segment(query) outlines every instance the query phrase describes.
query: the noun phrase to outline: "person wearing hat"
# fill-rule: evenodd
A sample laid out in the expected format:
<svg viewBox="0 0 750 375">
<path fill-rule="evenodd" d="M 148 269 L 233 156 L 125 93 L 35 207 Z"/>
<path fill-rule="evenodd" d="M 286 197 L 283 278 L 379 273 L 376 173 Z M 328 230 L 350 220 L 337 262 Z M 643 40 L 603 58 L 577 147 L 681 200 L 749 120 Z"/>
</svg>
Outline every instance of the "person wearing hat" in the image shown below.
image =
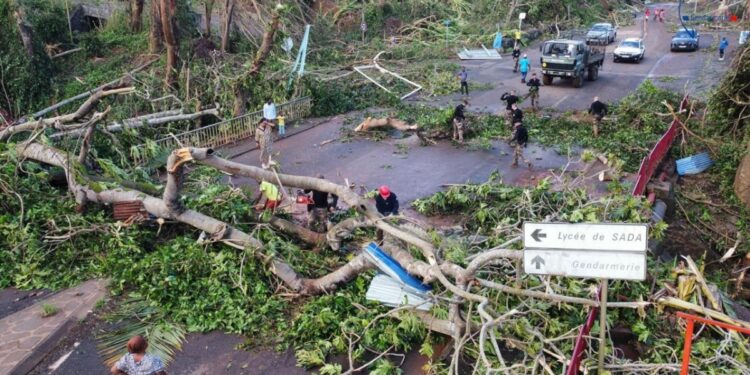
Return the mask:
<svg viewBox="0 0 750 375">
<path fill-rule="evenodd" d="M 398 215 L 399 203 L 395 193 L 391 192 L 387 185 L 382 185 L 378 190 L 378 194 L 376 197 L 376 208 L 379 213 L 384 216 Z"/>
<path fill-rule="evenodd" d="M 521 84 L 522 83 L 526 83 L 526 77 L 530 69 L 530 63 L 528 59 L 527 54 L 524 54 L 522 59 L 520 60 L 519 65 L 519 69 L 522 76 Z"/>
</svg>

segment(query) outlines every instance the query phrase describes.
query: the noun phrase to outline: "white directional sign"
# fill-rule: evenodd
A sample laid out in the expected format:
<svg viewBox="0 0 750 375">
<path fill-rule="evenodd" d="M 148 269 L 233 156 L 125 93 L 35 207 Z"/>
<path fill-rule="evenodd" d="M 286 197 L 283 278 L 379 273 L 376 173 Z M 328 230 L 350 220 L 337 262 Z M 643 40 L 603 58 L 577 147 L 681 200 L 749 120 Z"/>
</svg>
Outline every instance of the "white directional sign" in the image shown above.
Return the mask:
<svg viewBox="0 0 750 375">
<path fill-rule="evenodd" d="M 648 241 L 646 224 L 581 224 L 559 223 L 524 223 L 524 240 L 525 248 L 548 249 L 591 250 L 606 251 L 646 251 Z"/>
<path fill-rule="evenodd" d="M 528 274 L 536 274 L 574 277 L 634 280 L 644 280 L 646 275 L 646 252 L 648 241 L 647 224 L 580 224 L 558 223 L 524 223 L 524 271 Z"/>
<path fill-rule="evenodd" d="M 590 278 L 598 278 L 632 280 L 645 280 L 646 274 L 646 252 L 618 252 L 608 251 L 604 252 L 563 250 L 537 250 L 525 249 L 524 254 L 524 271 L 528 274 L 534 274 Z"/>
</svg>

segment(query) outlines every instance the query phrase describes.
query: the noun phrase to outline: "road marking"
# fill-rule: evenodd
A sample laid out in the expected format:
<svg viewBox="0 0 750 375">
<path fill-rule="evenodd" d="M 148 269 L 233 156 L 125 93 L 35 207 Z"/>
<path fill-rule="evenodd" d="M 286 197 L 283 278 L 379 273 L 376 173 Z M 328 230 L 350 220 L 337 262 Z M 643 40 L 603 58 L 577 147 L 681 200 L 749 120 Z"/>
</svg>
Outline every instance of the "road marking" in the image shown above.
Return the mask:
<svg viewBox="0 0 750 375">
<path fill-rule="evenodd" d="M 566 95 L 565 95 L 555 103 L 554 103 L 552 107 L 555 108 L 556 108 L 564 101 L 570 96 Z"/>
<path fill-rule="evenodd" d="M 670 56 L 670 54 L 666 54 L 659 58 L 659 59 L 649 71 L 647 75 L 645 76 L 648 78 L 652 78 L 657 76 L 653 74 L 653 73 L 662 61 L 664 59 L 669 56 Z"/>
</svg>

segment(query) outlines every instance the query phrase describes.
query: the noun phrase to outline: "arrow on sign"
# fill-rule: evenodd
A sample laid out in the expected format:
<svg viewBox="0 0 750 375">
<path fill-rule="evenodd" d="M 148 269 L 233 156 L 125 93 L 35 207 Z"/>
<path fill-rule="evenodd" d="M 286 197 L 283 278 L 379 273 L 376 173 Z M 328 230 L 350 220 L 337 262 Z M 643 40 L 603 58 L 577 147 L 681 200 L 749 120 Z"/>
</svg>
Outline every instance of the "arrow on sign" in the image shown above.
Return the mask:
<svg viewBox="0 0 750 375">
<path fill-rule="evenodd" d="M 540 242 L 541 242 L 540 238 L 545 238 L 548 236 L 544 233 L 541 233 L 541 229 L 537 229 L 532 232 L 531 236 L 535 241 Z"/>
<path fill-rule="evenodd" d="M 534 264 L 536 269 L 540 269 L 540 266 L 546 263 L 545 262 L 540 256 L 535 256 L 531 261 L 532 264 Z"/>
</svg>

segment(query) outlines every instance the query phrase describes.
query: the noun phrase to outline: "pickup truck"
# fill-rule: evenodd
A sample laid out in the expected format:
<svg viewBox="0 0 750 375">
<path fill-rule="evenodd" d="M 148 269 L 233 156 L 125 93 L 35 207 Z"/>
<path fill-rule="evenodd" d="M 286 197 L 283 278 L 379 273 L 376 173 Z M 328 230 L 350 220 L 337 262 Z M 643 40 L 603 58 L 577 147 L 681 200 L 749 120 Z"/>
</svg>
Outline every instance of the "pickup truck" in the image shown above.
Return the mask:
<svg viewBox="0 0 750 375">
<path fill-rule="evenodd" d="M 542 80 L 545 85 L 551 85 L 554 77 L 572 80 L 573 86 L 577 88 L 583 85 L 584 74 L 588 73 L 588 80 L 593 81 L 598 78 L 598 73 L 604 62 L 605 52 L 604 41 L 600 45 L 594 41 L 587 42 L 576 40 L 559 39 L 544 42 L 540 47 L 542 54 L 540 61 L 542 69 Z"/>
</svg>

